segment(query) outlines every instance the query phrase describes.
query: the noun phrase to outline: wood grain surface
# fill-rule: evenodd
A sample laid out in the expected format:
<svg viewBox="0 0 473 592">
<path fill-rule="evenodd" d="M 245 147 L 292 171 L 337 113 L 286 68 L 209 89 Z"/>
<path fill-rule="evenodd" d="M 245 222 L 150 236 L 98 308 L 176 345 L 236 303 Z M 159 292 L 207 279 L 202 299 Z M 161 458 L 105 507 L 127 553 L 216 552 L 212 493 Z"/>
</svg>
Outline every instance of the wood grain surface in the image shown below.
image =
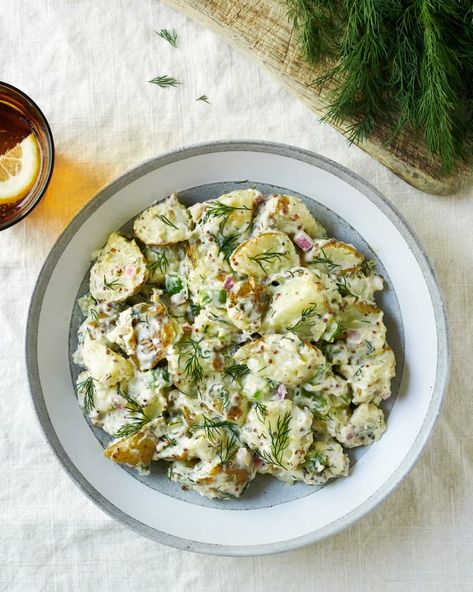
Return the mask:
<svg viewBox="0 0 473 592">
<path fill-rule="evenodd" d="M 314 80 L 325 71 L 322 65 L 312 66 L 305 61 L 299 49 L 295 32 L 287 17 L 287 7 L 284 0 L 163 0 L 168 4 L 213 30 L 225 39 L 254 58 L 263 65 L 290 91 L 319 116 L 323 115 L 331 85 L 327 84 L 320 93 L 314 87 Z M 428 193 L 444 195 L 453 193 L 461 187 L 473 182 L 472 167 L 462 163 L 453 171 L 445 175 L 438 160 L 430 155 L 414 135 L 406 132 L 399 136 L 394 143 L 388 145 L 389 129 L 380 124 L 371 138 L 359 144 L 361 148 L 413 186 Z M 344 134 L 349 122 L 333 126 Z"/>
</svg>

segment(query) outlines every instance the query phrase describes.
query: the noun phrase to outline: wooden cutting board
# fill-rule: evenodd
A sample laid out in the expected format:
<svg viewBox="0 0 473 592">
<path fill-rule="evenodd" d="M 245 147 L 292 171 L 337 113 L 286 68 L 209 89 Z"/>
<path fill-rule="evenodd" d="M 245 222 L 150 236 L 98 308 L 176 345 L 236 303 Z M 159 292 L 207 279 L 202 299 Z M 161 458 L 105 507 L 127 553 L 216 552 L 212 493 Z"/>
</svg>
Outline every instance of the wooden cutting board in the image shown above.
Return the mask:
<svg viewBox="0 0 473 592">
<path fill-rule="evenodd" d="M 314 80 L 323 72 L 323 67 L 310 65 L 304 60 L 297 43 L 297 37 L 287 17 L 287 6 L 284 0 L 164 0 L 169 4 L 213 30 L 240 49 L 252 56 L 263 65 L 285 86 L 319 116 L 323 114 L 331 86 L 327 85 L 320 94 L 313 87 Z M 388 146 L 389 131 L 385 126 L 380 126 L 369 140 L 359 144 L 361 148 L 413 186 L 425 192 L 443 195 L 450 194 L 473 181 L 472 168 L 463 163 L 456 170 L 447 174 L 442 173 L 440 165 L 411 134 L 405 133 L 398 138 L 395 143 Z M 343 133 L 346 128 L 346 124 L 333 126 Z"/>
</svg>

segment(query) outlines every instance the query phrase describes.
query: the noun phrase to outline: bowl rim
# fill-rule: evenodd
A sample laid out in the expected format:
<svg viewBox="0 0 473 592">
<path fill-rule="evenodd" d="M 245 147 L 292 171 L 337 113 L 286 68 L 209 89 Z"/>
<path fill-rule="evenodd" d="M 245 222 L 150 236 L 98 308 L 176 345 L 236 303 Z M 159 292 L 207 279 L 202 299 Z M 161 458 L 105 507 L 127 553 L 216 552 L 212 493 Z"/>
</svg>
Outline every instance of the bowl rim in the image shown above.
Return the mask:
<svg viewBox="0 0 473 592">
<path fill-rule="evenodd" d="M 0 231 L 5 230 L 11 227 L 21 221 L 33 211 L 43 198 L 48 188 L 53 173 L 55 161 L 55 146 L 54 139 L 50 125 L 43 112 L 34 100 L 22 90 L 6 82 L 0 80 L 0 87 L 12 91 L 18 95 L 40 119 L 44 129 L 48 154 L 48 158 L 46 175 L 43 183 L 34 199 L 25 210 L 19 212 L 17 216 L 4 222 L 0 222 Z"/>
<path fill-rule="evenodd" d="M 249 140 L 229 140 L 202 143 L 172 151 L 150 159 L 126 172 L 97 193 L 71 220 L 53 246 L 42 267 L 35 285 L 28 312 L 25 341 L 26 366 L 33 405 L 43 432 L 54 453 L 74 483 L 104 512 L 140 534 L 155 541 L 175 548 L 208 554 L 226 556 L 262 556 L 296 549 L 321 540 L 340 532 L 370 512 L 394 491 L 413 468 L 425 449 L 441 411 L 449 380 L 451 354 L 449 333 L 445 303 L 434 271 L 422 246 L 407 222 L 397 209 L 379 191 L 357 174 L 340 164 L 319 154 L 283 143 Z M 388 480 L 371 496 L 350 513 L 311 533 L 286 541 L 257 545 L 234 546 L 228 545 L 218 545 L 185 539 L 159 531 L 131 517 L 111 503 L 90 484 L 69 458 L 55 432 L 48 414 L 40 382 L 37 355 L 38 323 L 44 295 L 51 275 L 65 247 L 80 227 L 98 207 L 125 186 L 152 171 L 168 164 L 195 156 L 226 151 L 265 152 L 298 160 L 320 168 L 338 177 L 362 193 L 387 216 L 401 234 L 414 255 L 425 279 L 432 302 L 437 332 L 437 363 L 435 384 L 426 416 L 413 444 L 407 455 Z"/>
</svg>

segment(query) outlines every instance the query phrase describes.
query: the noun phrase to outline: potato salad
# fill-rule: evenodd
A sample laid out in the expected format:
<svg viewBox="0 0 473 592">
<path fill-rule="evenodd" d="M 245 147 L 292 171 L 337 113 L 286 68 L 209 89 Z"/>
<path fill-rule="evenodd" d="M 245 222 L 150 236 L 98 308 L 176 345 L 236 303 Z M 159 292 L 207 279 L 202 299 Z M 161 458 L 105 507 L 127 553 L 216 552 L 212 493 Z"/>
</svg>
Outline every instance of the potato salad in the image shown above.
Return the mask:
<svg viewBox="0 0 473 592">
<path fill-rule="evenodd" d="M 147 475 L 153 462 L 168 462 L 168 478 L 206 497 L 224 499 L 240 497 L 258 473 L 268 474 L 286 483 L 324 484 L 329 479 L 349 474 L 347 448 L 372 445 L 387 429 L 380 403 L 391 395 L 390 384 L 395 372 L 395 358 L 387 342 L 382 310 L 376 305 L 373 294 L 383 288 L 383 279 L 375 273 L 374 265 L 353 246 L 332 238 L 298 198 L 288 195 L 265 195 L 253 188 L 227 193 L 215 199 L 185 207 L 176 194 L 146 209 L 134 220 L 133 237 L 113 232 L 95 257 L 90 272 L 90 292 L 78 300 L 84 319 L 78 331 L 78 347 L 73 360 L 83 368 L 77 380 L 78 402 L 91 423 L 112 436 L 104 454 L 114 462 L 126 464 Z"/>
</svg>

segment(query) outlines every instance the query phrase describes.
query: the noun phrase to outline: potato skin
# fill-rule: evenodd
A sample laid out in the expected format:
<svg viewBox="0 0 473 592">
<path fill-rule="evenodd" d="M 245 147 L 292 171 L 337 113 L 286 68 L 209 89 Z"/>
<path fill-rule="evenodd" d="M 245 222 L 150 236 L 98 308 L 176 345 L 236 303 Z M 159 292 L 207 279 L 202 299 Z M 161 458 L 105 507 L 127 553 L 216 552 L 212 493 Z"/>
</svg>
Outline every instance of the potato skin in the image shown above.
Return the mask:
<svg viewBox="0 0 473 592">
<path fill-rule="evenodd" d="M 156 439 L 149 435 L 147 435 L 142 432 L 139 432 L 131 436 L 117 441 L 109 445 L 104 451 L 104 455 L 119 464 L 124 464 L 135 467 L 138 466 L 149 467 L 156 449 Z"/>
</svg>

